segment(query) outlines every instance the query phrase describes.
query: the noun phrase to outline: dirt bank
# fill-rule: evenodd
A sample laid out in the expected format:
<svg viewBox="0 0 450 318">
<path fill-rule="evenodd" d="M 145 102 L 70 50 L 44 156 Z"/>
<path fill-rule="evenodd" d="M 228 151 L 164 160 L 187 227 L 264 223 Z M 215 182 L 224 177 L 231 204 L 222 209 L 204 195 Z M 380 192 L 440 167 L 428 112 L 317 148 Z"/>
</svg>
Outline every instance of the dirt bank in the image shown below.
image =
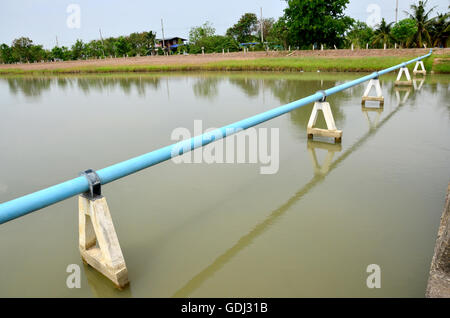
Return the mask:
<svg viewBox="0 0 450 318">
<path fill-rule="evenodd" d="M 372 49 L 368 50 L 326 50 L 322 51 L 318 50 L 312 50 L 272 52 L 251 52 L 244 54 L 243 52 L 225 53 L 217 53 L 201 55 L 191 55 L 153 56 L 122 58 L 113 58 L 56 62 L 21 64 L 0 64 L 0 69 L 42 70 L 94 67 L 137 66 L 155 65 L 167 66 L 174 65 L 199 65 L 224 61 L 229 61 L 250 60 L 267 58 L 288 57 L 307 57 L 348 58 L 375 57 L 406 57 L 424 55 L 430 51 L 427 49 L 389 49 L 385 50 L 379 49 Z M 439 55 L 450 54 L 450 49 L 434 49 L 434 54 Z"/>
</svg>

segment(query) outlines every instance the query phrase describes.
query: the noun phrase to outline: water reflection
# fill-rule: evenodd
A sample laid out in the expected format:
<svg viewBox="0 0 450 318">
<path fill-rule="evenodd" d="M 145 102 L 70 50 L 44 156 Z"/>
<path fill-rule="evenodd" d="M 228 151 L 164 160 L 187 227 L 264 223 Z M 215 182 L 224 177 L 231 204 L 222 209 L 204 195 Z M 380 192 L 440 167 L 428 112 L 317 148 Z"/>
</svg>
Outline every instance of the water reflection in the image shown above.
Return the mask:
<svg viewBox="0 0 450 318">
<path fill-rule="evenodd" d="M 21 93 L 28 97 L 32 97 L 36 98 L 41 96 L 42 92 L 50 89 L 53 80 L 49 78 L 30 78 L 15 77 L 3 79 L 8 82 L 9 89 L 12 94 L 17 95 Z"/>
<path fill-rule="evenodd" d="M 314 168 L 314 177 L 282 205 L 271 213 L 267 218 L 258 224 L 248 233 L 240 238 L 235 244 L 218 257 L 209 265 L 190 280 L 182 287 L 174 293 L 173 297 L 187 297 L 195 291 L 206 281 L 229 262 L 232 258 L 251 244 L 256 239 L 277 222 L 288 210 L 311 190 L 325 180 L 326 176 L 337 167 L 349 156 L 364 144 L 371 137 L 402 108 L 400 103 L 380 122 L 377 129 L 370 130 L 359 139 L 333 162 L 331 162 L 333 154 L 341 150 L 339 148 L 325 148 L 325 149 L 332 153 L 322 166 L 318 171 Z M 323 149 L 328 146 L 313 141 L 306 145 L 313 151 L 317 148 Z M 313 168 L 315 163 L 313 161 Z"/>
<path fill-rule="evenodd" d="M 368 124 L 369 129 L 371 130 L 376 129 L 379 123 L 381 116 L 382 111 L 383 113 L 384 108 L 382 107 L 377 108 L 371 107 L 366 107 L 362 106 L 361 110 Z M 369 113 L 375 113 L 375 115 L 373 119 L 371 119 Z"/>
<path fill-rule="evenodd" d="M 218 88 L 219 84 L 219 82 L 224 80 L 216 77 L 204 77 L 202 78 L 198 78 L 196 82 L 193 85 L 193 91 L 196 97 L 200 97 L 209 99 L 210 100 L 214 99 L 218 94 L 219 90 Z"/>
<path fill-rule="evenodd" d="M 425 82 L 425 78 L 424 77 L 420 79 L 414 78 L 413 80 L 413 84 L 414 90 L 419 91 L 421 90 L 424 83 Z"/>
<path fill-rule="evenodd" d="M 412 88 L 410 87 L 397 87 L 394 89 L 397 102 L 398 105 L 402 105 L 403 104 L 407 101 L 409 97 L 411 92 L 412 92 Z M 402 96 L 403 94 L 403 98 Z"/>
<path fill-rule="evenodd" d="M 129 285 L 124 288 L 125 289 L 119 290 L 113 285 L 110 280 L 87 264 L 83 264 L 85 274 L 89 285 L 94 296 L 98 298 L 100 297 L 103 298 L 124 297 L 127 298 L 132 297 L 131 289 Z"/>
<path fill-rule="evenodd" d="M 12 77 L 3 78 L 0 80 L 6 80 L 9 87 L 10 92 L 15 95 L 23 94 L 26 97 L 36 99 L 41 96 L 43 92 L 50 90 L 53 85 L 63 90 L 70 88 L 76 87 L 86 94 L 93 92 L 106 92 L 113 89 L 120 88 L 126 94 L 130 94 L 134 88 L 138 95 L 145 97 L 147 89 L 157 90 L 160 85 L 160 77 L 131 77 L 127 76 L 123 77 L 111 76 L 101 77 L 97 76 L 93 77 L 86 76 L 84 77 Z"/>
<path fill-rule="evenodd" d="M 336 144 L 332 144 L 313 140 L 308 140 L 307 145 L 307 149 L 310 156 L 311 161 L 315 175 L 325 175 L 328 173 L 335 154 L 336 152 L 340 152 L 342 150 L 342 146 L 340 143 Z M 316 153 L 316 149 L 328 151 L 322 164 L 319 164 Z"/>
<path fill-rule="evenodd" d="M 230 78 L 229 81 L 230 83 L 239 88 L 249 97 L 254 97 L 258 96 L 261 88 L 262 87 L 266 85 L 262 79 L 258 79 L 245 77 L 246 78 Z"/>
</svg>

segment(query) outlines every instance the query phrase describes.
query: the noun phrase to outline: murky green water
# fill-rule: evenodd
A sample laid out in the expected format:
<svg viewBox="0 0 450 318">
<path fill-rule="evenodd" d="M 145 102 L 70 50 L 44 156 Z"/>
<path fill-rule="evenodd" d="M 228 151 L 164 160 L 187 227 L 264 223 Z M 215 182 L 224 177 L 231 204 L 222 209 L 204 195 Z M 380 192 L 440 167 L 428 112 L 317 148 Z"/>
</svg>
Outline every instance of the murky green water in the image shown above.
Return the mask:
<svg viewBox="0 0 450 318">
<path fill-rule="evenodd" d="M 363 85 L 329 97 L 337 127 L 344 132 L 342 146 L 307 140 L 306 127 L 312 104 L 258 126 L 280 129 L 280 166 L 277 174 L 261 176 L 258 164 L 175 164 L 169 161 L 108 185 L 104 189 L 129 271 L 130 287 L 123 291 L 116 290 L 109 281 L 81 262 L 78 247 L 78 222 L 77 199 L 73 198 L 0 226 L 0 296 L 111 297 L 329 297 L 423 297 L 425 290 L 445 193 L 450 177 L 450 129 L 449 76 L 428 75 L 425 82 L 415 81 L 415 89 L 398 89 L 393 86 L 394 76 L 381 78 L 385 104 L 383 111 L 361 109 Z M 361 76 L 357 74 L 273 74 L 210 74 L 88 76 L 84 77 L 0 77 L 0 203 L 74 177 L 87 168 L 99 169 L 171 143 L 170 136 L 175 127 L 185 127 L 193 130 L 194 119 L 202 119 L 204 128 L 219 127 Z M 81 289 L 66 288 L 66 266 L 77 263 L 81 268 Z M 378 264 L 381 268 L 381 289 L 369 289 L 366 285 L 368 264 Z"/>
</svg>

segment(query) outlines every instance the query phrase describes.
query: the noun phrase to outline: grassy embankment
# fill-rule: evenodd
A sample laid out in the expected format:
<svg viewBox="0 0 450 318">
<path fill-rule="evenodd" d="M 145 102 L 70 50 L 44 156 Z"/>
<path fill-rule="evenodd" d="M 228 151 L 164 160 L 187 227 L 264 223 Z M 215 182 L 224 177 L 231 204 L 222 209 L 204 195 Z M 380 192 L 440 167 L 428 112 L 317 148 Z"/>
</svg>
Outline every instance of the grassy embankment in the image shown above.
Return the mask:
<svg viewBox="0 0 450 318">
<path fill-rule="evenodd" d="M 346 72 L 369 72 L 384 69 L 411 59 L 416 56 L 403 56 L 401 57 L 372 57 L 350 58 L 302 57 L 263 58 L 246 60 L 232 60 L 215 62 L 203 64 L 188 64 L 184 65 L 180 64 L 164 65 L 123 65 L 101 66 L 82 66 L 75 68 L 44 69 L 36 70 L 6 69 L 0 69 L 0 74 L 74 74 L 105 73 L 130 72 L 162 72 L 185 71 L 277 71 L 296 72 L 300 71 L 311 72 L 321 71 Z M 427 70 L 437 73 L 450 73 L 450 55 L 440 55 L 427 58 L 423 61 Z M 408 67 L 411 69 L 415 66 L 411 63 Z"/>
</svg>

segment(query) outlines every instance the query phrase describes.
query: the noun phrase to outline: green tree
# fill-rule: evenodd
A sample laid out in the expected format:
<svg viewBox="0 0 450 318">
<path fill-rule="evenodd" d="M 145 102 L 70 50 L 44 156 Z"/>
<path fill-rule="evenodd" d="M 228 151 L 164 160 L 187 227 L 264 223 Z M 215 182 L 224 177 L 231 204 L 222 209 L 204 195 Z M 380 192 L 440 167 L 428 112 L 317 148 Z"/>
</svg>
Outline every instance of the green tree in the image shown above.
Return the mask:
<svg viewBox="0 0 450 318">
<path fill-rule="evenodd" d="M 275 22 L 276 21 L 272 18 L 263 18 L 262 20 L 260 19 L 258 23 L 258 31 L 257 36 L 259 40 L 261 37 L 261 26 L 262 24 L 262 28 L 264 41 L 268 41 L 270 38 L 270 34 L 272 29 Z"/>
<path fill-rule="evenodd" d="M 85 49 L 87 56 L 92 57 L 100 57 L 104 56 L 104 49 L 103 44 L 101 40 L 93 40 L 91 41 L 85 45 Z"/>
<path fill-rule="evenodd" d="M 153 54 L 154 50 L 155 50 L 156 34 L 155 32 L 151 31 L 147 32 L 143 32 L 145 33 L 145 43 L 147 51 L 146 54 Z"/>
<path fill-rule="evenodd" d="M 415 20 L 413 20 L 408 18 L 402 20 L 397 23 L 392 27 L 391 32 L 392 36 L 395 41 L 399 42 L 401 46 L 405 46 L 405 44 L 407 48 L 411 43 L 413 39 L 414 34 L 416 34 L 418 28 Z"/>
<path fill-rule="evenodd" d="M 128 53 L 130 49 L 130 45 L 129 44 L 123 36 L 120 36 L 115 42 L 115 46 L 117 54 L 120 56 L 124 56 Z"/>
<path fill-rule="evenodd" d="M 450 33 L 449 13 L 445 13 L 447 14 L 438 14 L 433 20 L 431 31 L 432 42 L 433 46 L 438 47 L 447 47 L 447 45 Z"/>
<path fill-rule="evenodd" d="M 32 59 L 31 53 L 31 49 L 33 45 L 32 40 L 26 37 L 22 37 L 17 39 L 13 40 L 11 47 L 13 56 L 16 61 L 25 62 L 30 62 Z"/>
<path fill-rule="evenodd" d="M 374 35 L 372 42 L 373 45 L 377 45 L 379 47 L 383 46 L 384 44 L 388 45 L 392 43 L 393 38 L 391 32 L 391 30 L 393 22 L 389 23 L 385 22 L 384 17 L 376 30 L 375 28 Z"/>
<path fill-rule="evenodd" d="M 223 49 L 231 52 L 239 50 L 239 46 L 238 42 L 234 39 L 226 36 L 215 35 L 213 36 L 205 37 L 199 40 L 194 44 L 189 45 L 189 52 L 193 54 L 197 54 L 202 52 L 202 47 L 204 47 L 205 53 L 211 53 L 215 52 L 217 53 L 221 53 Z"/>
<path fill-rule="evenodd" d="M 424 43 L 431 45 L 431 39 L 430 32 L 433 21 L 430 17 L 431 12 L 433 11 L 435 7 L 431 8 L 430 10 L 426 11 L 425 7 L 426 7 L 428 0 L 420 1 L 416 4 L 410 5 L 412 12 L 404 11 L 408 16 L 416 22 L 417 26 L 417 32 L 413 36 L 412 42 L 418 47 L 422 48 Z"/>
<path fill-rule="evenodd" d="M 3 63 L 8 63 L 6 64 L 18 62 L 17 61 L 13 56 L 12 51 L 12 49 L 8 45 L 3 43 L 3 44 L 0 45 L 0 61 Z"/>
<path fill-rule="evenodd" d="M 50 58 L 53 59 L 63 60 L 65 61 L 70 59 L 71 57 L 71 53 L 69 49 L 67 47 L 63 46 L 61 47 L 55 47 L 51 50 L 50 54 Z"/>
<path fill-rule="evenodd" d="M 112 37 L 110 37 L 103 40 L 105 51 L 105 55 L 114 57 L 116 54 L 116 50 L 115 45 L 116 39 Z"/>
<path fill-rule="evenodd" d="M 361 48 L 365 48 L 366 44 L 371 42 L 374 35 L 374 30 L 365 23 L 360 21 L 355 21 L 350 30 L 347 34 L 347 40 L 355 46 Z"/>
<path fill-rule="evenodd" d="M 44 50 L 42 45 L 32 45 L 30 49 L 30 62 L 36 62 L 40 61 L 45 60 L 47 59 L 49 54 L 48 53 L 46 50 Z"/>
<path fill-rule="evenodd" d="M 74 45 L 73 44 L 71 48 L 72 54 L 72 59 L 76 60 L 87 56 L 86 50 L 86 46 L 83 42 L 82 40 L 78 39 Z"/>
<path fill-rule="evenodd" d="M 325 44 L 331 47 L 335 46 L 340 47 L 344 44 L 344 34 L 352 26 L 353 19 L 345 15 L 344 11 L 350 0 L 286 0 L 288 6 L 284 11 L 284 15 L 289 32 L 289 44 L 305 48 L 310 46 L 315 43 L 320 44 Z"/>
<path fill-rule="evenodd" d="M 255 40 L 255 34 L 258 28 L 258 19 L 254 13 L 245 13 L 239 20 L 237 23 L 227 30 L 226 35 L 233 38 L 239 42 L 239 43 L 243 43 L 252 42 Z"/>
<path fill-rule="evenodd" d="M 288 44 L 289 36 L 289 32 L 288 25 L 287 25 L 285 17 L 280 17 L 274 24 L 270 31 L 269 30 L 268 42 L 275 43 L 273 44 L 281 45 L 285 48 L 287 48 Z"/>
<path fill-rule="evenodd" d="M 201 39 L 212 36 L 215 34 L 215 29 L 210 22 L 206 21 L 203 25 L 194 27 L 191 28 L 189 32 L 189 43 L 194 44 Z"/>
</svg>

